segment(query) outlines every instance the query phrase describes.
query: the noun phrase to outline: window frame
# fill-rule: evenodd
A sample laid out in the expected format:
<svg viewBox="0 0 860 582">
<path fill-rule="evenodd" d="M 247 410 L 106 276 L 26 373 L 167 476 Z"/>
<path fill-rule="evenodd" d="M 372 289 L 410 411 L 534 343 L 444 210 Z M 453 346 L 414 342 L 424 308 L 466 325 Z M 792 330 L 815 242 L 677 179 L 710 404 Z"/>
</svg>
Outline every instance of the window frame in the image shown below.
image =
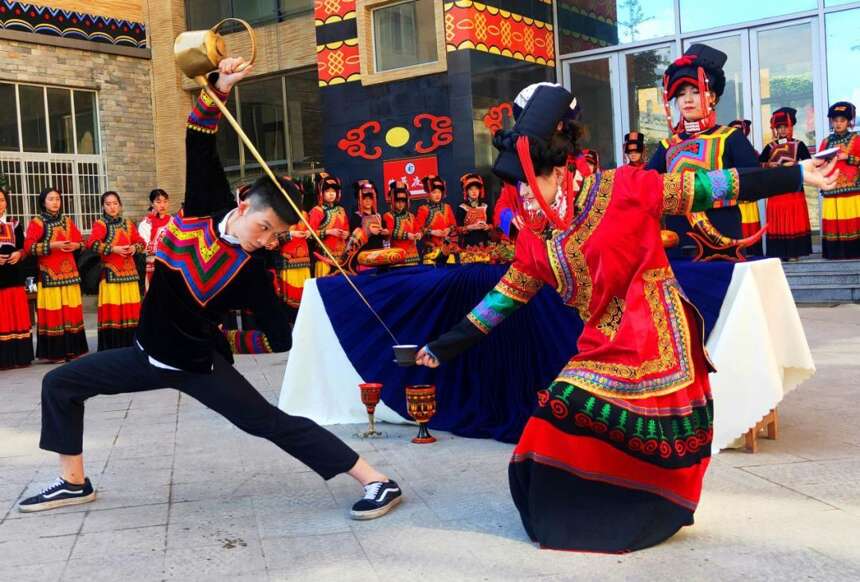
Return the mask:
<svg viewBox="0 0 860 582">
<path fill-rule="evenodd" d="M 266 16 L 247 21 L 253 26 L 257 26 L 282 22 L 313 12 L 314 8 L 313 2 L 309 2 L 308 7 L 286 11 L 281 9 L 281 0 L 271 0 L 273 11 Z M 234 4 L 238 0 L 229 0 L 228 13 L 219 15 L 218 20 L 226 18 L 237 18 Z M 186 24 L 191 23 L 195 19 L 191 18 L 193 9 L 192 3 L 186 2 L 184 7 L 185 19 Z M 233 31 L 230 29 L 228 24 L 227 31 Z M 192 26 L 198 26 L 195 22 Z M 187 25 L 187 29 L 192 30 Z"/>
<path fill-rule="evenodd" d="M 292 140 L 291 125 L 288 103 L 290 90 L 288 84 L 291 76 L 314 71 L 316 69 L 304 67 L 292 70 L 281 71 L 268 75 L 253 76 L 247 79 L 248 83 L 270 79 L 280 79 L 283 114 L 283 128 L 285 160 L 265 160 L 276 172 L 285 173 L 294 177 L 310 176 L 322 169 L 322 159 L 319 166 L 312 166 L 307 169 L 299 169 L 295 167 L 296 162 L 293 158 L 293 149 L 294 145 Z M 246 149 L 240 137 L 236 133 L 235 138 L 238 144 L 238 164 L 223 167 L 231 182 L 245 183 L 249 176 L 255 176 L 262 173 L 260 166 Z M 241 126 L 242 120 L 242 83 L 238 83 L 235 88 L 231 98 L 235 104 L 235 117 Z M 197 92 L 191 92 L 189 96 L 192 102 L 197 98 Z"/>
<path fill-rule="evenodd" d="M 0 167 L 9 169 L 17 167 L 17 171 L 9 173 L 11 197 L 18 199 L 19 212 L 9 211 L 11 215 L 18 217 L 26 222 L 40 211 L 33 204 L 34 196 L 39 193 L 29 186 L 33 183 L 57 185 L 61 179 L 72 183 L 71 191 L 63 191 L 64 211 L 72 217 L 84 233 L 89 232 L 88 225 L 101 213 L 100 204 L 93 206 L 93 202 L 109 187 L 105 169 L 106 165 L 104 154 L 99 95 L 97 90 L 87 88 L 2 80 L 1 82 L 15 87 L 15 112 L 18 135 L 18 150 L 0 150 Z M 22 132 L 20 86 L 33 86 L 41 89 L 45 118 L 45 128 L 47 139 L 47 152 L 25 151 Z M 70 154 L 52 152 L 51 133 L 51 124 L 47 93 L 47 89 L 57 89 L 70 92 L 73 150 Z M 94 131 L 98 146 L 98 153 L 88 154 L 78 154 L 77 115 L 74 92 L 87 92 L 93 95 L 95 123 Z M 98 182 L 98 192 L 86 192 L 83 187 L 84 181 Z M 13 187 L 13 181 L 18 182 L 18 187 Z M 68 172 L 60 171 L 68 166 Z M 30 168 L 41 168 L 31 172 Z M 86 197 L 94 198 L 87 202 Z"/>
<path fill-rule="evenodd" d="M 445 37 L 444 12 L 444 5 L 443 0 L 432 0 L 434 12 L 434 36 L 436 40 L 437 60 L 433 62 L 407 66 L 383 71 L 376 71 L 375 45 L 373 19 L 373 12 L 384 7 L 413 2 L 418 0 L 357 0 L 356 7 L 361 81 L 362 85 L 370 85 L 446 72 L 448 68 L 447 61 L 447 46 Z"/>
</svg>

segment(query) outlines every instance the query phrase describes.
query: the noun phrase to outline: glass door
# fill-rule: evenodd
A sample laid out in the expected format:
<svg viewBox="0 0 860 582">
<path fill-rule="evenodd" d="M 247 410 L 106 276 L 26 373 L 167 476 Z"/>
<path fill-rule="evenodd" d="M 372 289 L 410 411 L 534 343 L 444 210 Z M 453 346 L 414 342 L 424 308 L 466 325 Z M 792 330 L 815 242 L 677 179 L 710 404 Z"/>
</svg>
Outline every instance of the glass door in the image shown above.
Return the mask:
<svg viewBox="0 0 860 582">
<path fill-rule="evenodd" d="M 620 121 L 615 112 L 620 110 L 620 85 L 618 61 L 618 53 L 607 56 L 580 59 L 569 61 L 563 69 L 565 77 L 564 84 L 577 99 L 582 112 L 580 121 L 583 128 L 583 135 L 580 141 L 580 146 L 598 151 L 602 168 L 613 168 L 620 163 L 616 155 L 620 150 Z"/>
<path fill-rule="evenodd" d="M 622 135 L 632 131 L 640 132 L 645 135 L 646 161 L 661 140 L 667 136 L 669 132 L 663 105 L 663 72 L 674 59 L 675 44 L 671 43 L 628 52 L 621 55 L 623 67 L 621 67 L 622 79 L 621 85 L 624 89 L 624 96 L 621 100 Z M 619 147 L 618 158 L 623 164 L 623 142 Z"/>
<path fill-rule="evenodd" d="M 817 52 L 812 49 L 816 46 L 817 18 L 785 25 L 750 30 L 750 35 L 752 70 L 756 72 L 753 77 L 753 100 L 758 105 L 755 112 L 755 127 L 760 129 L 754 132 L 756 145 L 760 150 L 773 139 L 769 122 L 772 112 L 782 107 L 791 107 L 797 110 L 797 123 L 794 130 L 794 137 L 804 142 L 814 153 L 817 133 L 815 106 L 822 83 L 815 77 L 818 70 Z M 806 193 L 812 231 L 820 230 L 820 216 L 817 190 L 807 189 Z"/>
</svg>

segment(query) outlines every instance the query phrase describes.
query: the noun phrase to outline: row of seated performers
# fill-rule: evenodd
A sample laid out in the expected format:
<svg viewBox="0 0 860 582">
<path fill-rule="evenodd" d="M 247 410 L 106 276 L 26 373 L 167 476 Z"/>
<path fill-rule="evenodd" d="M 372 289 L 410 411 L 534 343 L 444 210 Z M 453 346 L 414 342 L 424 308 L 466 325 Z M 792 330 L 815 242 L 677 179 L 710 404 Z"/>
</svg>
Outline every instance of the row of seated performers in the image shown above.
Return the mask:
<svg viewBox="0 0 860 582">
<path fill-rule="evenodd" d="M 379 190 L 371 180 L 363 179 L 354 183 L 356 209 L 351 214 L 342 204 L 342 185 L 339 179 L 323 172 L 315 181 L 317 203 L 305 216 L 310 227 L 326 246 L 327 252 L 314 242 L 305 223 L 297 223 L 279 243 L 278 252 L 272 255 L 279 293 L 290 306 L 298 306 L 304 281 L 312 276 L 322 277 L 337 273 L 338 265 L 352 273 L 376 266 L 397 265 L 510 262 L 513 247 L 507 239 L 510 232 L 510 219 L 506 223 L 500 215 L 495 222 L 486 201 L 485 185 L 481 175 L 467 172 L 461 179 L 462 202 L 455 207 L 446 201 L 448 187 L 444 180 L 433 174 L 421 179 L 428 199 L 413 212 L 411 208 L 412 194 L 404 181 L 392 181 L 384 195 L 389 211 L 382 213 L 379 207 Z"/>
</svg>

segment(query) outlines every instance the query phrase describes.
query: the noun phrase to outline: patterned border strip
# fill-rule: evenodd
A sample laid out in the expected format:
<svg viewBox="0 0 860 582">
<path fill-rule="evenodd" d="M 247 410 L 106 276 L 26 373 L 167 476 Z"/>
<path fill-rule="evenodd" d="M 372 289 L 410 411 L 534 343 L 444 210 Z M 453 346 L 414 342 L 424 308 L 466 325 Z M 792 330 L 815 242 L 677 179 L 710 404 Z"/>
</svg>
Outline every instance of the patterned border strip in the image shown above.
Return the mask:
<svg viewBox="0 0 860 582">
<path fill-rule="evenodd" d="M 13 30 L 109 44 L 139 48 L 147 48 L 145 23 L 135 22 L 108 17 L 19 2 L 11 0 L 1 0 L 0 5 L 0 29 Z"/>
<path fill-rule="evenodd" d="M 316 46 L 319 87 L 325 87 L 360 80 L 360 60 L 358 38 L 354 38 Z"/>
<path fill-rule="evenodd" d="M 354 19 L 356 18 L 356 0 L 315 0 L 314 4 L 315 18 L 315 25 L 319 27 L 328 24 Z"/>
<path fill-rule="evenodd" d="M 555 50 L 553 28 L 552 24 L 537 20 L 470 0 L 461 0 L 445 4 L 445 33 L 448 52 L 470 49 L 551 67 L 555 66 Z"/>
</svg>

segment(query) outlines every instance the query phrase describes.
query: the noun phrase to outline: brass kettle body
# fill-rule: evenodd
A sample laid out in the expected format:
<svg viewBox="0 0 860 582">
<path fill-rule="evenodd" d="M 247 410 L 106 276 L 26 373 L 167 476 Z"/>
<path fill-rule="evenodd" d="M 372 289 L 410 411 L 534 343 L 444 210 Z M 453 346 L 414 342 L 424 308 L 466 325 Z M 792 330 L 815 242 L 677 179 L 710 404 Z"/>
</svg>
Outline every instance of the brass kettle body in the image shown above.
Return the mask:
<svg viewBox="0 0 860 582">
<path fill-rule="evenodd" d="M 185 75 L 191 78 L 205 76 L 210 72 L 218 68 L 220 61 L 227 57 L 224 38 L 218 31 L 226 22 L 233 21 L 240 23 L 249 33 L 251 42 L 251 56 L 246 66 L 253 64 L 256 58 L 256 40 L 254 32 L 248 23 L 243 20 L 235 18 L 226 18 L 207 30 L 194 30 L 181 33 L 176 37 L 174 45 L 174 52 L 176 63 Z"/>
</svg>

